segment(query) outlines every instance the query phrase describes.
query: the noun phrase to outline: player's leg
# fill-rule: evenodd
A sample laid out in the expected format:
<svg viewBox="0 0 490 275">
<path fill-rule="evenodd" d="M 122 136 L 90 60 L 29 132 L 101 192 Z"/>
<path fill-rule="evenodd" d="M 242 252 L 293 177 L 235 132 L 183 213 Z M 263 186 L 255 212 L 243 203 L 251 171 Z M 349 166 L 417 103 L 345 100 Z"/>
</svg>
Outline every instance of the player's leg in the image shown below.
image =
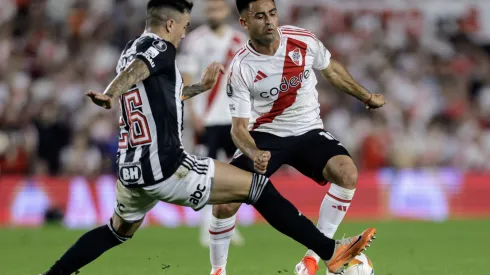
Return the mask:
<svg viewBox="0 0 490 275">
<path fill-rule="evenodd" d="M 279 231 L 316 252 L 326 263 L 330 272 L 338 272 L 349 261 L 364 249 L 368 245 L 375 233 L 375 229 L 371 229 L 367 230 L 361 235 L 336 242 L 319 231 L 314 224 L 300 213 L 290 202 L 280 195 L 268 178 L 262 175 L 248 173 L 231 165 L 215 161 L 214 185 L 211 192 L 208 203 L 215 204 L 237 202 L 245 202 L 252 205 L 266 220 L 272 226 Z"/>
<path fill-rule="evenodd" d="M 226 275 L 226 267 L 230 243 L 236 234 L 236 229 L 235 225 L 236 221 L 236 214 L 241 204 L 242 203 L 234 203 L 230 204 L 213 205 L 213 216 L 211 220 L 211 225 L 209 229 L 210 235 L 210 260 L 212 268 L 211 274 L 216 274 L 221 272 L 222 275 Z M 285 151 L 277 150 L 281 148 L 275 148 L 267 147 L 271 152 L 271 157 L 266 174 L 268 176 L 274 173 L 282 164 L 282 160 L 287 158 Z M 230 164 L 234 166 L 246 171 L 253 172 L 254 168 L 253 161 L 238 151 Z M 277 145 L 280 145 L 281 141 L 277 140 L 269 140 L 269 135 L 265 134 L 259 134 L 260 138 L 255 137 L 257 141 L 264 149 L 265 145 L 262 143 L 269 143 Z M 270 142 L 264 142 L 264 138 L 268 141 Z"/>
<path fill-rule="evenodd" d="M 101 226 L 86 233 L 77 240 L 50 269 L 45 275 L 70 275 L 96 259 L 106 251 L 130 239 L 141 225 L 145 215 L 157 202 L 147 195 L 140 189 L 127 189 L 118 180 L 116 194 L 117 202 L 113 216 L 107 225 Z"/>
<path fill-rule="evenodd" d="M 218 126 L 207 126 L 204 132 L 201 136 L 201 142 L 206 149 L 206 156 L 213 159 L 217 159 L 217 155 L 220 145 L 220 138 L 218 130 Z M 200 244 L 205 247 L 208 247 L 210 239 L 209 228 L 211 226 L 212 210 L 212 206 L 209 205 L 204 207 L 200 212 Z"/>
<path fill-rule="evenodd" d="M 228 160 L 231 161 L 237 149 L 232 139 L 230 134 L 232 126 L 230 125 L 220 125 L 219 128 L 220 143 L 220 147 L 225 153 Z M 245 241 L 238 227 L 235 226 L 233 230 L 230 232 L 231 238 L 231 244 L 238 246 L 243 246 Z M 216 219 L 212 219 L 211 222 L 210 227 L 215 225 L 219 226 L 220 221 Z M 233 225 L 235 225 L 236 215 L 234 215 L 232 221 Z M 213 238 L 220 238 L 220 236 L 210 236 Z M 214 229 L 210 231 L 219 232 L 219 231 L 213 230 L 219 228 L 214 228 Z M 229 219 L 228 221 L 223 221 L 226 223 L 230 223 Z M 208 232 L 209 230 L 212 228 L 208 228 Z"/>
<path fill-rule="evenodd" d="M 292 165 L 301 172 L 322 185 L 327 182 L 331 182 L 330 186 L 322 202 L 317 226 L 327 237 L 332 238 L 345 215 L 349 207 L 355 191 L 357 180 L 357 169 L 345 148 L 330 134 L 322 130 L 316 130 L 308 133 L 301 137 L 300 144 L 294 158 L 301 161 L 292 161 Z M 300 264 L 298 264 L 296 271 L 300 274 L 314 274 L 317 268 L 317 264 L 320 258 L 315 252 L 309 250 Z"/>
<path fill-rule="evenodd" d="M 235 226 L 235 219 L 236 215 L 232 215 L 232 217 L 222 221 L 213 218 L 212 213 L 213 206 L 207 204 L 200 212 L 200 242 L 202 246 L 208 247 L 212 239 L 219 239 L 213 245 L 221 247 L 227 246 L 226 250 L 228 250 L 228 246 L 229 244 L 228 237 L 230 238 L 232 243 L 238 246 L 243 245 L 244 241 L 243 237 Z M 232 159 L 233 155 L 236 150 L 236 148 L 231 138 L 230 132 L 231 130 L 231 125 L 220 125 L 218 126 L 214 126 L 206 127 L 205 133 L 202 140 L 207 149 L 208 155 L 206 156 L 217 160 L 218 150 L 223 149 L 229 159 Z M 230 231 L 227 231 L 225 239 L 221 234 L 215 235 L 211 235 L 210 232 L 215 233 L 224 231 L 229 229 L 227 224 L 232 224 L 234 228 Z M 225 245 L 226 241 L 228 244 Z"/>
<path fill-rule="evenodd" d="M 226 266 L 228 258 L 230 243 L 234 235 L 236 227 L 236 214 L 242 203 L 231 203 L 229 204 L 221 204 L 213 205 L 213 208 L 211 222 L 209 229 L 210 237 L 210 243 L 209 247 L 210 251 L 211 274 L 219 274 L 226 275 Z M 248 164 L 248 157 L 242 155 L 232 160 L 232 163 L 236 165 L 239 163 L 243 166 Z M 253 169 L 253 163 L 252 167 L 247 170 Z"/>
</svg>

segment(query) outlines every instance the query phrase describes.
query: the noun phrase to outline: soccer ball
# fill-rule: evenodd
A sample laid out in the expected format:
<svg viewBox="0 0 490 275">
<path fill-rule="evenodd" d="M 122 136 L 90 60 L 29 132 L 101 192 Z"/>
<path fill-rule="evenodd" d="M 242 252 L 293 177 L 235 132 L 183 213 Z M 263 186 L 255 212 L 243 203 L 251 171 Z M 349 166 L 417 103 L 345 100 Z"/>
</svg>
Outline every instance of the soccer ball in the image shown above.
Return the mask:
<svg viewBox="0 0 490 275">
<path fill-rule="evenodd" d="M 372 262 L 370 260 L 365 254 L 361 253 L 362 254 L 357 256 L 352 260 L 351 260 L 342 274 L 345 275 L 374 275 L 374 270 Z"/>
</svg>

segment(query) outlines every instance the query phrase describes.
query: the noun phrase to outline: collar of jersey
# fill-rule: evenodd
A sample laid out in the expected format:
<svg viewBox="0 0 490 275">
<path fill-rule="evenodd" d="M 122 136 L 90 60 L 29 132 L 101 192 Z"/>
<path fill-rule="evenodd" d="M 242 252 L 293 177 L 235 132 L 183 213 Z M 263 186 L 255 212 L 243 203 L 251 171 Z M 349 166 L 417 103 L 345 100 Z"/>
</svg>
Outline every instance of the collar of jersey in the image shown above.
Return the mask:
<svg viewBox="0 0 490 275">
<path fill-rule="evenodd" d="M 262 54 L 256 51 L 250 44 L 251 44 L 251 40 L 249 39 L 246 44 L 246 48 L 251 52 L 256 55 L 261 56 L 265 56 L 272 57 L 277 55 L 279 51 L 279 47 L 277 50 L 275 54 L 271 56 Z M 282 45 L 283 41 L 283 35 L 281 30 L 279 29 L 281 28 L 277 28 L 277 30 L 280 36 L 280 46 Z"/>
<path fill-rule="evenodd" d="M 141 36 L 147 36 L 164 41 L 167 45 L 168 47 L 169 45 L 174 48 L 176 47 L 170 42 L 162 38 L 156 34 L 151 32 L 146 31 L 145 30 Z"/>
<path fill-rule="evenodd" d="M 150 36 L 154 38 L 158 38 L 158 39 L 166 41 L 160 37 L 156 34 L 152 32 L 144 31 L 142 35 L 140 36 Z"/>
</svg>

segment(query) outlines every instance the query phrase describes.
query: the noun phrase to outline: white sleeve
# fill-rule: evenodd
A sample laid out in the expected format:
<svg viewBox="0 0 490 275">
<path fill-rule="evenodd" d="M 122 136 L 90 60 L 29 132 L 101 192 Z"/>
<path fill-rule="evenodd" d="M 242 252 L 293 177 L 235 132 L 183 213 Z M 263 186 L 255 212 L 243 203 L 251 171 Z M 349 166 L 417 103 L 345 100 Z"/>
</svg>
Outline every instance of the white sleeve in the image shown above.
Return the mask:
<svg viewBox="0 0 490 275">
<path fill-rule="evenodd" d="M 316 49 L 314 62 L 313 64 L 313 68 L 319 70 L 323 70 L 327 68 L 330 63 L 331 54 L 321 41 L 317 39 L 314 43 L 316 43 L 316 47 L 312 48 Z"/>
<path fill-rule="evenodd" d="M 251 107 L 250 92 L 246 84 L 239 67 L 237 66 L 233 66 L 232 70 L 231 70 L 227 87 L 227 94 L 229 101 L 229 106 L 230 112 L 232 117 L 246 118 L 250 118 L 251 114 Z"/>
<path fill-rule="evenodd" d="M 187 41 L 185 42 L 184 42 L 181 48 L 181 51 L 177 57 L 177 63 L 179 68 L 179 72 L 189 74 L 195 77 L 199 70 L 199 57 L 195 50 L 196 48 L 191 45 L 192 44 Z"/>
</svg>

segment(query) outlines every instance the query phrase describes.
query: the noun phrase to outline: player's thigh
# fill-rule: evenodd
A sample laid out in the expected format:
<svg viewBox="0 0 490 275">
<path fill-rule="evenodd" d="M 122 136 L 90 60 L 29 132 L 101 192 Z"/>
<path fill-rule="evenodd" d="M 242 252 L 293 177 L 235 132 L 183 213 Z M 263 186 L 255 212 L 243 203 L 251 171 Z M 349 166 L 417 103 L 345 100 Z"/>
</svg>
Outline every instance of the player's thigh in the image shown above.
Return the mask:
<svg viewBox="0 0 490 275">
<path fill-rule="evenodd" d="M 328 162 L 338 156 L 351 160 L 350 155 L 343 145 L 330 134 L 323 130 L 315 130 L 307 133 L 302 136 L 298 137 L 298 142 L 294 154 L 288 163 L 306 176 L 323 185 L 330 181 L 336 180 L 328 177 L 325 173 Z"/>
<path fill-rule="evenodd" d="M 242 191 L 245 183 L 247 192 L 249 192 L 253 173 L 255 173 L 254 168 L 253 161 L 238 151 L 238 154 L 235 154 L 235 158 L 231 161 L 230 165 L 216 161 L 217 168 L 219 166 L 216 170 L 214 190 L 213 189 L 216 200 L 222 200 L 224 199 L 234 201 L 233 197 L 237 194 L 230 193 L 229 188 L 230 189 L 236 188 L 235 185 L 240 185 L 240 189 Z M 223 202 L 215 203 L 213 204 L 220 204 L 213 207 L 213 215 L 218 218 L 228 218 L 235 214 L 238 210 L 241 204 L 239 203 L 233 203 L 223 204 Z M 266 177 L 269 177 L 278 170 L 280 166 L 284 163 L 286 151 L 271 151 L 271 158 L 265 174 Z M 246 171 L 247 177 L 245 182 L 243 177 L 238 178 L 234 178 L 235 174 L 245 175 L 243 172 Z M 226 197 L 231 194 L 232 197 Z M 240 195 L 244 195 L 240 191 Z"/>
<path fill-rule="evenodd" d="M 255 132 L 250 132 L 259 149 L 266 150 L 271 152 L 271 158 L 268 164 L 265 176 L 269 177 L 279 169 L 286 161 L 289 155 L 289 151 L 285 149 L 287 146 L 287 142 L 282 138 L 270 134 Z M 252 160 L 243 154 L 240 150 L 237 150 L 230 164 L 238 169 L 250 172 L 251 174 L 255 173 L 254 168 L 254 164 Z M 227 218 L 235 214 L 238 210 L 241 204 L 239 203 L 233 203 L 229 204 L 221 204 L 213 206 L 213 215 L 218 218 Z M 233 176 L 228 172 L 230 168 L 226 166 L 220 171 L 223 171 L 222 175 L 219 180 L 226 181 L 224 186 L 229 189 L 228 184 L 236 184 L 229 179 Z M 249 184 L 251 184 L 251 179 L 249 179 Z"/>
<path fill-rule="evenodd" d="M 141 224 L 147 212 L 151 210 L 157 201 L 146 193 L 142 188 L 126 188 L 118 179 L 116 187 L 116 200 L 113 218 L 112 219 L 112 226 L 120 235 L 127 236 L 134 234 Z"/>
<path fill-rule="evenodd" d="M 144 188 L 148 194 L 154 198 L 169 203 L 190 207 L 197 211 L 201 209 L 207 204 L 220 204 L 245 201 L 248 197 L 249 192 L 252 181 L 252 173 L 241 170 L 229 164 L 224 163 L 208 158 L 198 157 L 191 155 L 186 155 L 183 160 L 182 164 L 172 176 L 161 183 L 150 186 Z"/>
<path fill-rule="evenodd" d="M 144 190 L 151 196 L 157 200 L 172 204 L 190 207 L 197 211 L 201 209 L 207 204 L 210 197 L 211 191 L 214 181 L 214 174 L 215 166 L 212 158 L 194 156 L 194 155 L 185 154 L 181 164 L 177 169 L 172 176 L 160 183 L 150 186 L 144 187 Z"/>
<path fill-rule="evenodd" d="M 244 202 L 248 197 L 252 181 L 253 174 L 252 173 L 238 168 L 232 165 L 215 160 L 215 166 L 214 181 L 210 199 L 208 204 L 222 204 Z"/>
<path fill-rule="evenodd" d="M 214 203 L 213 210 L 213 216 L 220 219 L 228 218 L 236 214 L 238 210 L 241 205 L 241 201 L 237 203 Z M 252 173 L 254 172 L 253 162 L 247 157 L 238 150 L 237 150 L 230 164 L 230 166 L 238 168 L 242 171 L 246 171 Z M 221 182 L 233 177 L 230 175 L 223 174 L 230 170 L 225 166 L 218 171 Z M 219 199 L 221 196 L 220 185 L 215 185 L 214 187 L 216 192 L 214 195 Z M 223 185 L 224 188 L 230 188 L 227 183 L 234 184 L 232 180 Z M 221 163 L 216 164 L 221 167 Z M 216 176 L 215 181 L 216 183 Z M 218 189 L 215 188 L 218 187 Z"/>
</svg>

